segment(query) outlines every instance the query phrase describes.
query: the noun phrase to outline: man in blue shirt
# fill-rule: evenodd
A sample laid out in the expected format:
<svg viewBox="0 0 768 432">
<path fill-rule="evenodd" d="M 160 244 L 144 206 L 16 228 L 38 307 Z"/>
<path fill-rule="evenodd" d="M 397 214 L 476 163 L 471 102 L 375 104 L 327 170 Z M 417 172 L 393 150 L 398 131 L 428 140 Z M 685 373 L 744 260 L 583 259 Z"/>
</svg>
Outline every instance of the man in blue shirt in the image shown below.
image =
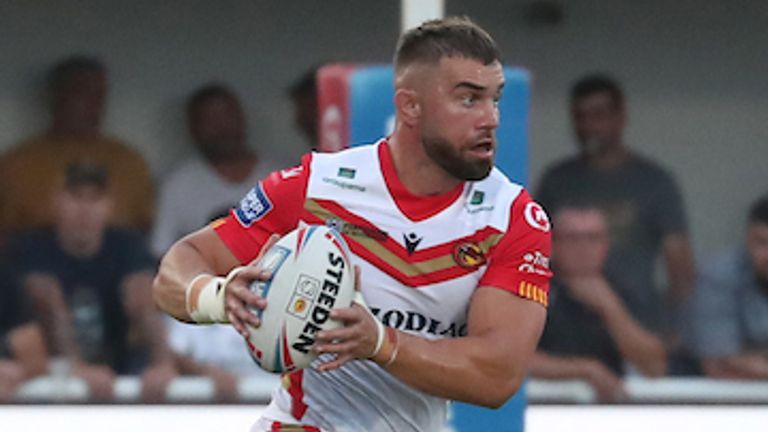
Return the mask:
<svg viewBox="0 0 768 432">
<path fill-rule="evenodd" d="M 768 379 L 768 194 L 754 202 L 750 210 L 747 223 L 745 244 L 720 254 L 703 267 L 690 303 L 688 325 L 684 334 L 684 346 L 701 360 L 704 373 L 712 378 L 741 379 Z"/>
</svg>

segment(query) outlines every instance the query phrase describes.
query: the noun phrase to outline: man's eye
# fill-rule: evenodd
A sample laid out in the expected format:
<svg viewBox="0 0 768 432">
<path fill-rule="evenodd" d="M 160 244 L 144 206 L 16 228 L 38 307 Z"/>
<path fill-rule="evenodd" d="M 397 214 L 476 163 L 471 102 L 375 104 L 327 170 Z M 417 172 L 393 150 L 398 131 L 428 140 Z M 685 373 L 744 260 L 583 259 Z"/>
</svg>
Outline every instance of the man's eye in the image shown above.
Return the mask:
<svg viewBox="0 0 768 432">
<path fill-rule="evenodd" d="M 477 98 L 473 95 L 466 95 L 461 98 L 461 100 L 462 104 L 466 106 L 470 106 L 474 104 L 476 102 Z"/>
</svg>

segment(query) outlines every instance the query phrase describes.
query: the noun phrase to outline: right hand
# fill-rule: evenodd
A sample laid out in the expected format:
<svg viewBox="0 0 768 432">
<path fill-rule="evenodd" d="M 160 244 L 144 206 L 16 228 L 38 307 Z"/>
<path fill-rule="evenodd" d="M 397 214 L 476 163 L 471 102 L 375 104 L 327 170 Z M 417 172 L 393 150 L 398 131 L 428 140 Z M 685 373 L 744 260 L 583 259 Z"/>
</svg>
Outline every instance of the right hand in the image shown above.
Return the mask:
<svg viewBox="0 0 768 432">
<path fill-rule="evenodd" d="M 595 391 L 600 402 L 620 402 L 627 399 L 627 396 L 622 379 L 600 362 L 598 361 L 590 361 L 586 366 L 586 378 Z"/>
<path fill-rule="evenodd" d="M 19 385 L 24 379 L 24 373 L 22 368 L 18 363 L 7 360 L 0 360 L 0 403 L 8 402 L 13 398 Z"/>
<path fill-rule="evenodd" d="M 114 395 L 114 387 L 115 373 L 108 366 L 91 364 L 82 362 L 77 362 L 72 366 L 71 373 L 74 376 L 83 379 L 89 387 L 90 393 L 90 400 L 95 401 L 108 401 L 113 399 Z"/>
<path fill-rule="evenodd" d="M 260 319 L 250 311 L 248 307 L 262 310 L 268 306 L 266 300 L 257 295 L 250 290 L 250 285 L 255 281 L 266 281 L 273 277 L 270 273 L 261 269 L 258 264 L 264 255 L 278 240 L 279 236 L 273 233 L 262 248 L 256 259 L 238 273 L 225 288 L 225 311 L 230 322 L 242 337 L 248 337 L 247 326 L 259 327 L 261 323 Z"/>
</svg>

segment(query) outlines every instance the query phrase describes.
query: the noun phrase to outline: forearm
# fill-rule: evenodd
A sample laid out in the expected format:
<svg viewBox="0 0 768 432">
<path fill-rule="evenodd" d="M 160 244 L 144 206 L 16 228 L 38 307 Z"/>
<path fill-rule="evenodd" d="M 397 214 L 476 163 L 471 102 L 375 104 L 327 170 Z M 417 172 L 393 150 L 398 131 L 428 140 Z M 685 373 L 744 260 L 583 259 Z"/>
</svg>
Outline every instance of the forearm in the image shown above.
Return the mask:
<svg viewBox="0 0 768 432">
<path fill-rule="evenodd" d="M 679 306 L 684 303 L 692 291 L 695 278 L 695 264 L 691 248 L 690 243 L 684 234 L 670 234 L 665 239 L 663 245 L 667 277 L 667 281 L 669 288 L 669 295 L 673 305 Z"/>
<path fill-rule="evenodd" d="M 768 356 L 762 354 L 750 353 L 746 353 L 724 358 L 706 359 L 702 361 L 703 368 L 706 374 L 712 378 L 727 379 L 768 379 Z"/>
<path fill-rule="evenodd" d="M 189 284 L 196 276 L 202 273 L 214 274 L 224 273 L 237 264 L 233 257 L 229 263 L 219 262 L 208 255 L 198 244 L 187 237 L 173 245 L 163 259 L 153 284 L 153 296 L 157 305 L 163 310 L 179 320 L 188 322 L 192 321 L 186 306 L 186 291 Z M 202 235 L 208 236 L 216 234 L 211 232 Z"/>
<path fill-rule="evenodd" d="M 469 337 L 455 338 L 437 341 L 431 341 L 399 332 L 399 348 L 396 361 L 387 368 L 389 372 L 413 387 L 435 396 L 491 407 L 498 407 L 516 392 L 523 379 L 528 367 L 527 358 L 519 358 L 505 357 L 506 350 L 500 348 L 498 343 L 494 345 L 482 339 Z"/>
<path fill-rule="evenodd" d="M 666 351 L 661 340 L 646 330 L 634 320 L 624 306 L 618 300 L 607 302 L 601 309 L 600 313 L 608 330 L 616 344 L 621 356 L 634 365 L 644 374 L 650 376 L 660 376 L 666 373 L 667 363 Z"/>
</svg>

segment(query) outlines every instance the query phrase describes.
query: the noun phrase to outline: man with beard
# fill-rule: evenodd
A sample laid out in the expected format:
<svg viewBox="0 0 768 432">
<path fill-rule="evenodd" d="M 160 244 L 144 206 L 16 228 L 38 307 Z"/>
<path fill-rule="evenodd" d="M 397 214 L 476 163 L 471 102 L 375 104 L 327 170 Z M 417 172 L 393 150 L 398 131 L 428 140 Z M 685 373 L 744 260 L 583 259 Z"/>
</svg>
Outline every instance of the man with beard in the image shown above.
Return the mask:
<svg viewBox="0 0 768 432">
<path fill-rule="evenodd" d="M 520 185 L 510 182 L 494 165 L 499 114 L 497 105 L 504 83 L 500 54 L 490 34 L 465 17 L 429 21 L 401 35 L 394 60 L 396 124 L 393 134 L 377 143 L 330 154 L 307 154 L 300 166 L 274 173 L 257 184 L 229 216 L 177 242 L 164 257 L 155 284 L 155 298 L 160 307 L 178 319 L 193 322 L 230 322 L 241 333 L 261 322 L 249 309 L 269 306 L 247 288 L 252 281 L 269 279 L 254 266 L 238 267 L 254 261 L 266 246 L 301 223 L 333 225 L 343 234 L 353 253 L 352 262 L 359 268 L 358 284 L 369 309 L 359 304 L 331 311 L 331 318 L 345 323 L 341 329 L 318 332 L 313 348 L 320 356 L 311 367 L 288 374 L 253 431 L 295 430 L 320 431 L 439 431 L 444 427 L 448 399 L 492 407 L 501 406 L 520 387 L 544 325 L 548 295 L 550 239 L 548 216 Z"/>
<path fill-rule="evenodd" d="M 703 372 L 709 377 L 727 379 L 768 379 L 768 195 L 764 195 L 753 203 L 748 216 L 745 240 L 742 244 L 716 256 L 703 267 L 692 296 L 683 339 L 684 346 L 700 359 Z"/>
<path fill-rule="evenodd" d="M 189 132 L 198 153 L 184 161 L 164 179 L 160 191 L 156 221 L 152 234 L 151 246 L 154 253 L 159 257 L 178 239 L 205 224 L 227 214 L 228 210 L 257 182 L 278 167 L 248 146 L 246 119 L 242 106 L 234 91 L 224 85 L 212 83 L 197 89 L 188 100 L 186 111 Z"/>
<path fill-rule="evenodd" d="M 687 226 L 682 196 L 673 176 L 655 162 L 632 151 L 625 143 L 623 135 L 627 119 L 624 94 L 618 83 L 610 77 L 600 74 L 583 77 L 572 86 L 570 102 L 572 123 L 580 150 L 578 154 L 554 164 L 544 173 L 535 196 L 551 215 L 566 203 L 573 200 L 595 203 L 607 218 L 611 246 L 606 267 L 607 276 L 615 282 L 615 289 L 635 317 L 647 328 L 667 333 L 673 343 L 675 313 L 688 295 L 693 281 L 694 263 L 687 232 Z M 661 254 L 666 268 L 666 299 L 662 298 L 654 280 L 655 264 Z M 665 313 L 665 305 L 671 306 L 672 313 Z"/>
</svg>

